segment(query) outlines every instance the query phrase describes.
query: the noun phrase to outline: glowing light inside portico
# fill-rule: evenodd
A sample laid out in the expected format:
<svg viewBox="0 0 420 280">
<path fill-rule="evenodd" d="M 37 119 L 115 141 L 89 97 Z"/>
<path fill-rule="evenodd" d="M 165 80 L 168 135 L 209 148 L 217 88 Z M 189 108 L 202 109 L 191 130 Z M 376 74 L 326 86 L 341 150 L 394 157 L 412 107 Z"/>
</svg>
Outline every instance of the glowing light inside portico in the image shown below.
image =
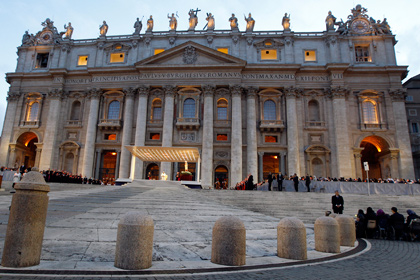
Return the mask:
<svg viewBox="0 0 420 280">
<path fill-rule="evenodd" d="M 197 148 L 172 147 L 143 147 L 129 146 L 125 146 L 132 154 L 143 161 L 149 161 L 172 162 L 198 162 L 200 156 Z"/>
</svg>

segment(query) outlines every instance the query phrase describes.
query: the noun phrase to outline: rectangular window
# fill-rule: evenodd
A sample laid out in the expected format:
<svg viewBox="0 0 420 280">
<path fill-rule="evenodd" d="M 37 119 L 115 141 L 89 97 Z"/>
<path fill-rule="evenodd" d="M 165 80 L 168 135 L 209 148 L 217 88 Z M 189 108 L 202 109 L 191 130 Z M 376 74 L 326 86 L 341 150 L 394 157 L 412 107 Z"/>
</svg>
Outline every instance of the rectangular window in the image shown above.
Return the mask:
<svg viewBox="0 0 420 280">
<path fill-rule="evenodd" d="M 418 133 L 419 132 L 418 127 L 418 123 L 412 123 L 412 133 Z"/>
<path fill-rule="evenodd" d="M 79 56 L 78 59 L 78 64 L 76 65 L 81 66 L 85 66 L 87 65 L 88 57 L 87 55 L 82 55 L 84 56 Z"/>
<path fill-rule="evenodd" d="M 218 107 L 217 110 L 217 119 L 220 120 L 227 120 L 227 107 Z"/>
<path fill-rule="evenodd" d="M 277 60 L 277 50 L 269 49 L 263 49 L 265 50 L 261 50 L 261 60 Z"/>
<path fill-rule="evenodd" d="M 36 64 L 35 68 L 47 68 L 48 66 L 49 53 L 38 53 L 36 59 Z"/>
<path fill-rule="evenodd" d="M 124 62 L 125 54 L 126 53 L 112 53 L 110 56 L 110 63 L 122 63 Z"/>
<path fill-rule="evenodd" d="M 369 51 L 369 47 L 367 46 L 356 46 L 355 49 L 355 54 L 356 62 L 372 62 L 371 57 Z"/>
<path fill-rule="evenodd" d="M 228 141 L 228 137 L 227 134 L 217 134 L 216 139 L 218 141 Z"/>
<path fill-rule="evenodd" d="M 278 137 L 274 135 L 266 135 L 265 138 L 265 143 L 277 143 Z"/>
<path fill-rule="evenodd" d="M 156 55 L 165 51 L 165 49 L 154 49 L 154 55 Z"/>
<path fill-rule="evenodd" d="M 409 116 L 417 116 L 417 110 L 415 109 L 410 109 L 408 110 Z"/>
<path fill-rule="evenodd" d="M 150 133 L 150 140 L 160 140 L 160 133 Z"/>
<path fill-rule="evenodd" d="M 406 97 L 406 101 L 411 102 L 413 101 L 413 96 L 411 96 L 407 95 Z"/>
<path fill-rule="evenodd" d="M 317 60 L 316 55 L 316 51 L 312 50 L 305 50 L 304 53 L 305 53 L 304 57 L 304 61 L 307 62 L 313 62 Z"/>
<path fill-rule="evenodd" d="M 105 134 L 105 140 L 116 140 L 116 134 Z"/>
<path fill-rule="evenodd" d="M 229 53 L 229 49 L 227 48 L 217 48 L 217 51 L 227 54 Z"/>
</svg>

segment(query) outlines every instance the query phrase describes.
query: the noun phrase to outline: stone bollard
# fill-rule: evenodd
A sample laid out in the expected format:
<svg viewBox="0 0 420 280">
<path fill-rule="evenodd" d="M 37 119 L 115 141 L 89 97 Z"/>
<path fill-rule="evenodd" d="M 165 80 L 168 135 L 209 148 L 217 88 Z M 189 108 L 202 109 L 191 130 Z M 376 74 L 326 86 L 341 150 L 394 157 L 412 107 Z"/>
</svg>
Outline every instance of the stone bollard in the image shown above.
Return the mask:
<svg viewBox="0 0 420 280">
<path fill-rule="evenodd" d="M 231 216 L 219 218 L 215 223 L 212 233 L 212 245 L 211 262 L 218 264 L 225 265 L 238 266 L 245 265 L 246 261 L 246 232 L 244 224 L 239 218 Z"/>
<path fill-rule="evenodd" d="M 290 259 L 301 260 L 307 260 L 307 250 L 306 233 L 306 229 L 302 221 L 297 218 L 293 217 L 287 217 L 282 219 L 279 223 L 277 227 L 277 253 L 278 257 Z"/>
<path fill-rule="evenodd" d="M 31 171 L 25 175 L 21 181 L 15 184 L 16 193 L 13 195 L 6 234 L 2 258 L 1 265 L 5 267 L 25 267 L 39 265 L 40 261 L 44 231 L 46 222 L 47 211 L 49 198 L 47 194 L 50 190 L 41 173 L 35 171 Z"/>
<path fill-rule="evenodd" d="M 355 247 L 356 235 L 355 223 L 353 218 L 347 215 L 338 215 L 338 216 L 334 218 L 336 219 L 339 225 L 340 241 L 340 246 L 344 246 Z"/>
<path fill-rule="evenodd" d="M 131 270 L 145 269 L 152 266 L 153 244 L 154 226 L 154 222 L 151 217 L 131 210 L 122 217 L 118 225 L 116 250 L 114 267 Z"/>
<path fill-rule="evenodd" d="M 334 218 L 328 217 L 319 217 L 315 222 L 314 228 L 315 238 L 315 250 L 322 252 L 331 253 L 340 253 L 340 238 L 339 227 L 338 223 Z"/>
</svg>

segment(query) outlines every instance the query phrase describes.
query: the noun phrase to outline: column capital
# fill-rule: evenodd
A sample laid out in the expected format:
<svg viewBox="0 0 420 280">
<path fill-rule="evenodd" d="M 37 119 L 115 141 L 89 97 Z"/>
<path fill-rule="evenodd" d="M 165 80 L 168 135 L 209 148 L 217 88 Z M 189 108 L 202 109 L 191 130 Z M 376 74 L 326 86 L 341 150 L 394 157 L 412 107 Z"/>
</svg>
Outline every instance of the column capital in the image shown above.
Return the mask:
<svg viewBox="0 0 420 280">
<path fill-rule="evenodd" d="M 63 90 L 61 89 L 56 88 L 51 90 L 48 93 L 48 98 L 51 99 L 60 99 L 62 96 Z"/>
<path fill-rule="evenodd" d="M 327 89 L 326 90 L 329 95 L 329 97 L 334 99 L 341 98 L 345 98 L 349 91 L 347 88 L 340 86 L 332 86 L 331 88 Z"/>
<path fill-rule="evenodd" d="M 136 90 L 136 89 L 129 87 L 130 88 L 125 88 L 123 91 L 126 97 L 129 98 L 133 98 L 135 94 Z"/>
<path fill-rule="evenodd" d="M 247 98 L 255 98 L 257 94 L 258 90 L 258 89 L 259 88 L 250 86 L 246 88 Z"/>
<path fill-rule="evenodd" d="M 263 156 L 264 154 L 264 152 L 258 152 L 259 157 L 260 156 Z"/>
<path fill-rule="evenodd" d="M 20 98 L 21 94 L 20 92 L 8 92 L 8 94 L 6 100 L 10 102 L 15 101 L 16 101 Z"/>
<path fill-rule="evenodd" d="M 176 93 L 176 86 L 170 85 L 167 85 L 163 86 L 163 89 L 165 93 L 165 96 L 168 96 L 173 97 Z"/>
<path fill-rule="evenodd" d="M 287 98 L 296 98 L 301 96 L 303 92 L 303 89 L 294 87 L 295 86 L 291 86 L 289 87 L 285 87 L 284 90 L 285 93 Z"/>
<path fill-rule="evenodd" d="M 148 96 L 150 91 L 150 87 L 145 85 L 142 85 L 137 88 L 137 93 L 138 91 L 139 96 L 143 96 L 147 97 Z"/>
<path fill-rule="evenodd" d="M 93 88 L 87 91 L 87 97 L 91 99 L 99 99 L 102 93 L 101 89 Z"/>
<path fill-rule="evenodd" d="M 205 96 L 210 96 L 214 95 L 215 89 L 216 89 L 215 85 L 209 84 L 205 84 L 207 85 L 202 85 L 201 87 L 203 92 Z"/>
<path fill-rule="evenodd" d="M 391 97 L 392 101 L 400 101 L 404 102 L 407 94 L 407 90 L 402 88 L 398 89 L 391 89 L 390 88 L 389 93 Z"/>
<path fill-rule="evenodd" d="M 237 84 L 238 85 L 230 85 L 230 87 L 229 88 L 232 95 L 233 96 L 241 96 L 241 95 L 243 91 L 243 90 L 242 86 Z"/>
</svg>

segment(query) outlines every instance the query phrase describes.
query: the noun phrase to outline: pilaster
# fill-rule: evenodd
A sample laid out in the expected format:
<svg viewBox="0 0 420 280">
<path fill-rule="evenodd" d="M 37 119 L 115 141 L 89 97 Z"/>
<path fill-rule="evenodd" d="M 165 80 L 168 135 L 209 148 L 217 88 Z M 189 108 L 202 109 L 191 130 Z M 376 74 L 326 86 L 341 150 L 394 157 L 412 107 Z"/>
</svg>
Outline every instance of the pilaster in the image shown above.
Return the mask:
<svg viewBox="0 0 420 280">
<path fill-rule="evenodd" d="M 247 152 L 247 174 L 251 174 L 255 177 L 258 173 L 258 165 L 257 144 L 257 139 L 256 106 L 256 97 L 258 89 L 254 87 L 248 87 L 247 92 Z"/>
<path fill-rule="evenodd" d="M 213 185 L 213 115 L 214 117 L 213 108 L 213 101 L 215 89 L 215 85 L 203 85 L 202 89 L 204 97 L 203 127 L 202 154 L 202 161 L 207 164 L 201 165 L 201 183 L 202 187 L 207 188 L 211 188 Z"/>
<path fill-rule="evenodd" d="M 137 120 L 136 118 L 135 144 L 135 146 L 144 146 L 145 144 L 146 131 L 147 119 L 147 108 L 149 92 L 150 90 L 148 86 L 142 85 L 137 89 L 138 95 Z M 139 179 L 143 179 L 143 161 L 133 156 L 133 160 L 135 160 L 135 167 L 134 174 L 131 175 L 132 178 Z"/>
<path fill-rule="evenodd" d="M 230 87 L 230 91 L 232 95 L 232 103 L 231 142 L 231 159 L 230 182 L 232 188 L 239 182 L 243 180 L 242 171 L 242 110 L 241 106 L 242 88 L 240 85 L 234 85 Z"/>
</svg>

